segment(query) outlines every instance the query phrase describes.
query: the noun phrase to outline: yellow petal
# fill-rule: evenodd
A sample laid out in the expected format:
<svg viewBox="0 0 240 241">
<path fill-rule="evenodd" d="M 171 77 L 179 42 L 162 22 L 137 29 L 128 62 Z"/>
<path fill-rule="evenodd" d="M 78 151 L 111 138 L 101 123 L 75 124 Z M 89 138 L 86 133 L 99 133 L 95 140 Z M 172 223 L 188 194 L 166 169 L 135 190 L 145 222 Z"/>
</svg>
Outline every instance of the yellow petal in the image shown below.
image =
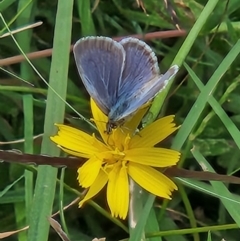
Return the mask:
<svg viewBox="0 0 240 241">
<path fill-rule="evenodd" d="M 115 164 L 112 170 L 110 171 L 109 176 L 109 180 L 107 188 L 107 199 L 111 213 L 113 217 L 118 217 L 118 215 L 121 219 L 125 219 L 127 215 L 128 211 L 129 203 L 129 185 L 127 171 L 125 165 L 123 165 Z"/>
<path fill-rule="evenodd" d="M 109 134 L 106 133 L 106 125 L 108 121 L 108 117 L 101 111 L 92 98 L 91 99 L 91 107 L 94 120 L 95 123 L 99 132 L 100 133 L 103 140 L 108 146 L 113 147 L 113 146 L 119 148 L 119 150 L 126 135 L 122 128 L 124 127 L 120 126 L 118 128 L 111 130 L 113 131 Z"/>
<path fill-rule="evenodd" d="M 61 146 L 57 146 L 65 152 L 72 156 L 81 157 L 88 159 L 92 156 L 89 154 L 75 151 L 69 150 Z"/>
<path fill-rule="evenodd" d="M 79 130 L 65 125 L 60 125 L 60 124 L 56 126 L 58 126 L 59 130 L 56 136 L 50 137 L 52 141 L 64 148 L 81 153 L 89 155 L 92 155 L 100 150 L 108 150 L 107 146 L 106 146 L 95 138 L 94 136 L 91 136 L 82 131 Z"/>
<path fill-rule="evenodd" d="M 151 193 L 157 196 L 162 197 L 167 199 L 171 199 L 171 197 L 172 191 L 177 189 L 177 186 L 171 180 L 161 173 L 154 169 L 150 167 L 139 164 L 133 163 L 129 163 L 128 170 L 128 172 L 132 179 L 146 190 Z"/>
<path fill-rule="evenodd" d="M 133 137 L 129 146 L 130 149 L 144 146 L 145 147 L 151 147 L 162 141 L 176 130 L 178 129 L 178 128 L 174 122 L 173 124 L 174 117 L 172 114 L 171 116 L 167 116 L 160 119 L 159 119 L 143 129 Z"/>
<path fill-rule="evenodd" d="M 98 152 L 98 149 L 94 147 L 89 143 L 80 141 L 80 140 L 78 141 L 64 137 L 56 136 L 52 136 L 54 137 L 50 137 L 50 139 L 61 147 L 66 148 L 64 149 L 69 149 L 70 151 L 74 151 L 80 154 L 81 153 L 84 155 L 81 157 L 89 157 L 95 153 Z"/>
<path fill-rule="evenodd" d="M 102 170 L 100 170 L 99 174 L 95 181 L 89 189 L 86 195 L 83 200 L 80 201 L 79 206 L 80 207 L 88 200 L 95 196 L 98 192 L 99 193 L 106 184 L 108 180 L 108 175 Z"/>
<path fill-rule="evenodd" d="M 124 144 L 125 141 L 127 136 L 128 136 L 132 137 L 136 132 L 136 130 L 142 118 L 146 112 L 149 106 L 149 102 L 142 107 L 134 114 L 128 119 L 124 121 L 124 124 L 119 126 L 115 129 L 113 129 L 109 139 L 107 143 L 108 145 L 117 147 L 118 149 L 123 150 L 125 145 Z"/>
<path fill-rule="evenodd" d="M 78 179 L 79 183 L 82 187 L 87 188 L 93 184 L 93 183 L 96 179 L 98 175 L 103 161 L 96 156 L 92 156 L 83 166 L 78 169 Z"/>
<path fill-rule="evenodd" d="M 176 165 L 176 164 L 179 160 L 180 156 L 180 153 L 176 151 L 170 149 L 160 148 L 133 148 L 135 149 L 126 150 L 125 153 L 126 155 L 124 160 L 140 164 L 157 167 L 164 167 Z"/>
<path fill-rule="evenodd" d="M 94 120 L 94 121 L 101 136 L 104 142 L 107 143 L 109 136 L 106 132 L 106 125 L 108 121 L 108 117 L 102 112 L 92 98 L 91 97 L 90 103 L 93 116 Z"/>
</svg>

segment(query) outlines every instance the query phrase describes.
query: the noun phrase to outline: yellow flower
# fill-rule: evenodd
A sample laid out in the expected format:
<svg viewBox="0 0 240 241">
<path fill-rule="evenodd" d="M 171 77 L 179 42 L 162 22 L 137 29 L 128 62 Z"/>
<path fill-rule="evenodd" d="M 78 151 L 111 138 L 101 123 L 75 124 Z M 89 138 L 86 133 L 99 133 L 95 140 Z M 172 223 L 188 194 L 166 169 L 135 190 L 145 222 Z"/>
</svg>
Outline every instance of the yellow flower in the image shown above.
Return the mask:
<svg viewBox="0 0 240 241">
<path fill-rule="evenodd" d="M 132 119 L 122 126 L 112 130 L 110 136 L 105 132 L 106 128 L 107 118 L 97 106 L 93 100 L 91 100 L 91 106 L 94 119 L 103 140 L 102 142 L 94 135 L 89 135 L 84 132 L 68 126 L 60 124 L 57 125 L 59 130 L 56 136 L 51 137 L 51 140 L 58 144 L 60 148 L 71 155 L 89 159 L 78 170 L 78 181 L 81 186 L 89 189 L 84 199 L 79 202 L 80 208 L 85 202 L 93 197 L 107 184 L 107 200 L 112 216 L 125 219 L 128 213 L 129 201 L 129 177 L 146 190 L 155 195 L 167 199 L 171 199 L 172 191 L 177 189 L 177 186 L 167 177 L 152 167 L 158 167 L 163 168 L 175 165 L 178 161 L 180 156 L 179 152 L 169 149 L 153 147 L 179 128 L 173 122 L 174 116 L 167 116 L 156 121 L 138 132 L 134 132 L 146 110 L 140 110 Z"/>
</svg>

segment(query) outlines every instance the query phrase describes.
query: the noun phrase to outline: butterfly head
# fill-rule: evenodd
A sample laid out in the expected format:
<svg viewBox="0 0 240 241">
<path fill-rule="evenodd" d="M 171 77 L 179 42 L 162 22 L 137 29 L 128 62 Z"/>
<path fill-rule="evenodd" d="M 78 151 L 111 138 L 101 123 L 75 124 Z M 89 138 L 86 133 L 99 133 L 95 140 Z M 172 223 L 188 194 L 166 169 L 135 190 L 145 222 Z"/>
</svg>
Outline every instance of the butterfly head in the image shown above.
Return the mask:
<svg viewBox="0 0 240 241">
<path fill-rule="evenodd" d="M 117 128 L 118 127 L 123 125 L 125 120 L 123 119 L 122 119 L 118 121 L 114 121 L 110 119 L 109 119 L 106 125 L 106 132 L 107 134 L 111 134 L 112 130 Z"/>
</svg>

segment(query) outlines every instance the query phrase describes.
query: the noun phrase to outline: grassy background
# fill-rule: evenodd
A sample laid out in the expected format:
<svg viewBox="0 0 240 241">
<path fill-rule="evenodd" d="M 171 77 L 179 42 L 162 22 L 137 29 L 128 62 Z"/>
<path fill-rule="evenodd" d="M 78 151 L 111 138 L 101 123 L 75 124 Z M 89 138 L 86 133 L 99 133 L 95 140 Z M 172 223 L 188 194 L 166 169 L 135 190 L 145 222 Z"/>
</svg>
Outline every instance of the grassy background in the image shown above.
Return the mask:
<svg viewBox="0 0 240 241">
<path fill-rule="evenodd" d="M 1 34 L 9 32 L 4 23 L 12 30 L 37 21 L 43 21 L 42 25 L 34 29 L 24 31 L 15 35 L 16 42 L 9 36 L 0 39 L 1 65 L 5 71 L 1 71 L 0 100 L 0 131 L 1 149 L 17 149 L 27 153 L 39 153 L 57 156 L 60 152 L 49 140 L 49 136 L 55 133 L 54 123 L 63 121 L 91 133 L 92 129 L 88 124 L 77 118 L 77 114 L 63 102 L 61 98 L 66 99 L 82 115 L 87 118 L 91 116 L 89 109 L 89 98 L 78 75 L 72 54 L 69 54 L 70 45 L 83 36 L 94 35 L 101 35 L 114 37 L 176 29 L 176 22 L 172 20 L 169 10 L 165 8 L 163 0 L 152 0 L 144 1 L 146 13 L 133 1 L 108 0 L 102 1 L 79 0 L 73 1 L 47 1 L 5 0 L 0 3 L 0 11 L 4 20 L 0 22 Z M 181 28 L 191 32 L 188 37 L 167 38 L 162 40 L 155 38 L 147 41 L 157 54 L 162 72 L 165 72 L 172 62 L 179 64 L 181 68 L 173 84 L 164 94 L 168 94 L 166 100 L 163 95 L 157 98 L 152 110 L 157 113 L 163 101 L 161 115 L 175 114 L 177 123 L 183 126 L 177 134 L 163 144 L 181 151 L 182 157 L 179 165 L 187 169 L 200 170 L 202 165 L 219 173 L 239 175 L 240 120 L 239 53 L 240 49 L 239 38 L 240 4 L 238 0 L 221 1 L 183 0 L 181 1 L 170 1 L 178 17 L 178 23 Z M 217 182 L 206 183 L 193 180 L 177 179 L 179 191 L 174 193 L 172 202 L 167 202 L 157 199 L 145 226 L 146 236 L 153 240 L 195 240 L 239 240 L 240 210 L 239 186 Z M 13 231 L 24 227 L 30 223 L 30 231 L 9 236 L 5 240 L 60 240 L 55 231 L 49 227 L 46 217 L 67 205 L 77 198 L 81 191 L 76 182 L 76 170 L 62 170 L 47 166 L 40 167 L 36 176 L 36 168 L 17 164 L 11 164 L 3 162 L 0 166 L 0 232 Z M 95 237 L 107 237 L 107 241 L 128 238 L 127 221 L 120 222 L 109 217 L 104 192 L 80 210 L 75 203 L 55 218 L 63 225 L 71 240 L 91 240 Z M 26 53 L 48 49 L 54 47 L 53 54 L 46 57 L 40 57 L 40 52 L 31 62 L 41 74 L 37 74 L 27 61 L 8 65 L 5 58 L 21 54 L 17 44 Z M 58 94 L 48 89 L 42 78 L 46 79 Z M 24 83 L 18 77 L 33 83 L 34 87 Z M 45 133 L 42 137 L 33 140 L 33 136 Z M 206 233 L 211 230 L 211 237 Z M 137 231 L 143 231 L 140 226 Z M 13 140 L 20 140 L 17 144 Z M 35 197 L 33 198 L 35 184 Z"/>
</svg>

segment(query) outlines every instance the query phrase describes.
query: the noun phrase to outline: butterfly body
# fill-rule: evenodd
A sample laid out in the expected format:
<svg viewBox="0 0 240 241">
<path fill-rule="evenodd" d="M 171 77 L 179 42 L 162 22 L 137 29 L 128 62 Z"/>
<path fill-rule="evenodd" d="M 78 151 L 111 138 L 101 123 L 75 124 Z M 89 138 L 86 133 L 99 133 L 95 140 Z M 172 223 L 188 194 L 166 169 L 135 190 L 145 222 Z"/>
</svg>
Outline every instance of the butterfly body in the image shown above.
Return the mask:
<svg viewBox="0 0 240 241">
<path fill-rule="evenodd" d="M 178 72 L 178 66 L 172 66 L 164 75 L 160 75 L 157 59 L 151 48 L 144 42 L 134 38 L 126 38 L 118 42 L 106 37 L 87 37 L 79 40 L 74 46 L 73 50 L 78 70 L 84 85 L 90 95 L 104 114 L 108 115 L 108 121 L 105 132 L 110 133 L 112 129 L 122 124 L 144 104 L 150 100 L 165 87 L 171 77 L 172 77 Z"/>
</svg>

